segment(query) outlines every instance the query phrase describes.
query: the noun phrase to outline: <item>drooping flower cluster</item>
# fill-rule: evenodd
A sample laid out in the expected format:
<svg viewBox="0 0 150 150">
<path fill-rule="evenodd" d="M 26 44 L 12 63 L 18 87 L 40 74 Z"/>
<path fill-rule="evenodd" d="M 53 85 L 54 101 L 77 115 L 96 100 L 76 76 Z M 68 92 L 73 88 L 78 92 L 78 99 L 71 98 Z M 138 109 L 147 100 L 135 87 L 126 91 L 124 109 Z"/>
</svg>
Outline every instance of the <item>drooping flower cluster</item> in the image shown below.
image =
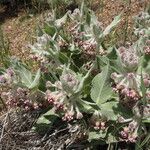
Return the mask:
<svg viewBox="0 0 150 150">
<path fill-rule="evenodd" d="M 125 105 L 129 107 L 133 107 L 136 103 L 137 101 L 141 99 L 142 95 L 141 94 L 141 88 L 140 90 L 141 84 L 141 75 L 139 75 L 135 73 L 128 73 L 122 74 L 112 73 L 111 77 L 114 81 L 116 85 L 114 89 L 115 91 L 119 93 L 121 98 L 121 102 Z M 149 87 L 150 85 L 150 76 L 148 74 L 144 74 L 143 76 L 143 80 L 145 85 L 145 87 Z"/>
<path fill-rule="evenodd" d="M 120 140 L 123 141 L 134 143 L 137 141 L 138 135 L 139 122 L 138 118 L 134 117 L 136 118 L 125 119 L 122 117 L 120 118 L 118 118 L 118 122 L 121 123 L 126 123 L 127 125 L 127 123 L 129 124 L 124 127 L 123 128 L 120 132 Z M 140 116 L 142 114 L 139 114 L 139 112 L 136 114 Z"/>
<path fill-rule="evenodd" d="M 120 47 L 118 50 L 118 55 L 120 58 L 122 67 L 123 67 L 124 72 L 121 74 L 119 74 L 115 72 L 111 74 L 111 78 L 114 80 L 115 84 L 115 86 L 114 90 L 119 93 L 121 101 L 123 104 L 129 107 L 133 107 L 136 103 L 137 101 L 141 99 L 142 95 L 141 90 L 141 79 L 142 77 L 143 75 L 143 80 L 145 87 L 149 87 L 150 85 L 150 78 L 149 74 L 145 73 L 144 72 L 142 76 L 141 75 L 142 74 L 136 73 L 137 69 L 139 66 L 139 60 L 140 58 L 137 53 L 135 49 L 131 47 L 128 48 L 130 49 L 126 49 L 125 47 Z"/>
<path fill-rule="evenodd" d="M 146 55 L 150 55 L 150 40 L 147 40 L 144 47 L 143 46 L 143 50 Z"/>
<path fill-rule="evenodd" d="M 40 62 L 46 62 L 47 60 L 45 56 L 49 54 L 48 53 L 47 50 L 49 46 L 49 42 L 51 38 L 48 34 L 44 33 L 46 34 L 41 35 L 43 36 L 38 36 L 37 38 L 37 42 L 32 45 L 29 45 L 29 48 L 30 46 L 32 52 L 30 56 L 33 60 Z"/>
<path fill-rule="evenodd" d="M 56 81 L 53 85 L 49 80 L 46 84 L 47 89 L 48 89 L 46 93 L 46 97 L 45 97 L 50 104 L 54 107 L 56 112 L 61 113 L 65 116 L 62 117 L 62 120 L 67 121 L 67 122 L 73 120 L 74 118 L 79 119 L 81 119 L 83 116 L 78 107 L 76 104 L 75 100 L 73 96 L 74 91 L 77 90 L 77 89 L 79 82 L 75 75 L 71 72 L 69 72 L 62 74 L 60 77 L 60 81 Z M 53 87 L 57 90 L 53 91 L 49 90 Z"/>
<path fill-rule="evenodd" d="M 42 107 L 42 104 L 35 102 L 33 102 L 30 98 L 29 93 L 30 95 L 29 90 L 25 89 L 26 88 L 22 88 L 18 87 L 20 88 L 15 88 L 11 89 L 7 92 L 2 92 L 1 96 L 4 101 L 6 101 L 6 106 L 7 104 L 8 108 L 16 108 L 18 107 L 24 109 L 26 111 L 32 110 L 36 110 Z"/>
<path fill-rule="evenodd" d="M 97 41 L 96 43 L 95 39 L 91 38 L 87 38 L 86 32 L 83 32 L 79 30 L 79 26 L 76 25 L 74 26 L 70 29 L 70 34 L 72 35 L 75 46 L 80 48 L 81 50 L 82 48 L 82 51 L 86 56 L 91 58 L 95 57 L 96 53 L 95 53 L 97 46 Z"/>
<path fill-rule="evenodd" d="M 65 95 L 64 94 L 57 91 L 56 92 L 52 92 L 49 90 L 47 90 L 46 94 L 46 98 L 51 105 L 54 105 L 56 111 L 57 110 L 63 110 L 64 108 L 63 104 L 63 100 L 65 97 Z"/>
<path fill-rule="evenodd" d="M 102 117 L 100 113 L 97 111 L 95 111 L 90 119 L 90 124 L 92 125 L 92 129 L 93 128 L 96 130 L 105 130 L 106 128 L 106 120 L 107 122 L 106 118 Z"/>
<path fill-rule="evenodd" d="M 133 114 L 134 114 L 134 117 L 129 119 L 119 119 L 119 123 L 124 123 L 131 122 L 127 125 L 129 126 L 124 127 L 122 131 L 120 133 L 121 140 L 128 142 L 135 143 L 138 137 L 139 121 L 142 118 L 148 118 L 150 109 L 149 106 L 149 100 L 148 96 L 150 84 L 150 76 L 147 72 L 139 73 L 140 60 L 141 57 L 135 48 L 131 46 L 130 45 L 128 49 L 124 47 L 120 47 L 117 52 L 118 52 L 118 56 L 121 63 L 122 70 L 121 71 L 117 73 L 115 72 L 111 74 L 111 78 L 112 78 L 115 84 L 114 90 L 119 94 L 119 99 L 120 103 L 124 105 L 126 107 L 131 109 Z M 143 86 L 147 89 L 147 93 L 145 99 L 145 104 L 141 104 L 144 95 L 141 89 L 142 85 Z"/>
<path fill-rule="evenodd" d="M 12 84 L 15 74 L 12 68 L 8 68 L 10 69 L 7 69 L 5 73 L 1 75 L 0 76 L 0 86 L 10 86 Z"/>
<path fill-rule="evenodd" d="M 84 20 L 83 22 L 83 26 L 81 28 L 81 23 L 79 22 L 83 20 L 82 16 L 83 17 L 80 10 L 76 9 L 75 9 L 73 13 L 71 15 L 72 21 L 76 24 L 69 29 L 71 30 L 69 30 L 75 44 L 77 46 L 81 49 L 83 53 L 86 57 L 84 58 L 91 59 L 95 58 L 97 49 L 98 49 L 98 44 L 95 38 L 95 36 L 93 36 L 93 28 L 95 27 L 102 31 L 103 30 L 102 23 L 97 20 L 96 16 L 95 16 L 91 13 L 93 16 L 91 17 L 91 21 L 90 25 L 85 24 Z"/>
<path fill-rule="evenodd" d="M 133 70 L 137 69 L 139 62 L 139 57 L 137 53 L 137 50 L 132 46 L 131 46 L 128 48 L 122 47 L 118 48 L 119 57 L 121 58 L 122 66 L 129 70 L 133 71 Z"/>
<path fill-rule="evenodd" d="M 137 139 L 137 133 L 134 133 L 133 130 L 133 126 L 132 128 L 128 127 L 124 127 L 122 131 L 120 132 L 121 140 L 122 142 L 122 140 L 128 142 L 135 143 Z"/>
</svg>

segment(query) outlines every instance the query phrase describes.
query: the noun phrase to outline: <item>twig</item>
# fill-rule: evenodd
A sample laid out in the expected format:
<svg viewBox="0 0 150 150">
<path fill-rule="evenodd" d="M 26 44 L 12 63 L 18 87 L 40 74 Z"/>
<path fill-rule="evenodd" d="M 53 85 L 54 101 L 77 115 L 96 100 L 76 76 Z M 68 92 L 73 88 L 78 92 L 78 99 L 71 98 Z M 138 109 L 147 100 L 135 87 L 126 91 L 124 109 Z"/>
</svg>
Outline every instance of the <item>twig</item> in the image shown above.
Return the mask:
<svg viewBox="0 0 150 150">
<path fill-rule="evenodd" d="M 59 130 L 60 131 L 57 131 L 50 135 L 46 138 L 41 141 L 41 142 L 45 142 L 46 141 L 51 137 L 57 135 L 57 134 L 70 129 L 69 128 L 68 126 L 67 128 Z"/>
<path fill-rule="evenodd" d="M 4 117 L 4 122 L 1 134 L 0 139 L 0 144 L 1 142 L 2 141 L 5 129 L 6 124 L 7 126 L 7 122 L 8 112 L 5 118 Z"/>
</svg>

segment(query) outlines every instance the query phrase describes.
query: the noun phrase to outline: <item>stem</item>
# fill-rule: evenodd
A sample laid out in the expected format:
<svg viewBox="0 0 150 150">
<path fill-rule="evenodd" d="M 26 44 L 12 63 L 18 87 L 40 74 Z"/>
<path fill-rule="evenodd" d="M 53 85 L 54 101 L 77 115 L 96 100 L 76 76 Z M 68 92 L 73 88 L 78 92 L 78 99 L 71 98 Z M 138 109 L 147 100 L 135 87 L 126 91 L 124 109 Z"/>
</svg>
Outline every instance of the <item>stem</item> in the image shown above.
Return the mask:
<svg viewBox="0 0 150 150">
<path fill-rule="evenodd" d="M 7 109 L 7 107 L 5 103 L 1 97 L 0 95 L 0 100 L 2 103 L 5 109 L 6 111 Z"/>
</svg>

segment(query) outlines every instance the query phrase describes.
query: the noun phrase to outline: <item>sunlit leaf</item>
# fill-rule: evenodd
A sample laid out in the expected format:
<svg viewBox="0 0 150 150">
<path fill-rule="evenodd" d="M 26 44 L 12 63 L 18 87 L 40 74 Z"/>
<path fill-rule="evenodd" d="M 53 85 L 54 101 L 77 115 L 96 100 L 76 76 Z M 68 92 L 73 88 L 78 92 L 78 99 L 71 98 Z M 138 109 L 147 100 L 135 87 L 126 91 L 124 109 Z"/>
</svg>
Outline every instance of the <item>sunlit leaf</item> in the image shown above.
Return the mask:
<svg viewBox="0 0 150 150">
<path fill-rule="evenodd" d="M 105 36 L 109 34 L 112 30 L 121 20 L 121 14 L 117 16 L 116 16 L 110 25 L 107 26 L 103 33 L 103 36 Z"/>
<path fill-rule="evenodd" d="M 40 116 L 36 122 L 32 129 L 33 130 L 37 131 L 43 134 L 45 133 L 43 132 L 45 132 L 51 128 L 54 122 L 58 117 L 53 109 L 49 110 L 45 113 Z"/>
<path fill-rule="evenodd" d="M 93 131 L 89 132 L 89 136 L 88 139 L 89 141 L 93 140 L 97 140 L 104 139 L 106 135 L 106 132 L 101 130 L 99 131 Z"/>
<path fill-rule="evenodd" d="M 29 89 L 31 89 L 38 86 L 40 79 L 41 72 L 39 68 L 38 70 L 33 81 L 30 86 Z"/>
<path fill-rule="evenodd" d="M 91 97 L 94 102 L 96 102 L 97 105 L 99 105 L 105 102 L 111 97 L 112 93 L 112 89 L 109 82 L 108 83 L 109 79 L 108 80 L 109 76 L 109 65 L 108 65 L 104 67 L 101 73 L 95 76 L 92 82 Z"/>
</svg>

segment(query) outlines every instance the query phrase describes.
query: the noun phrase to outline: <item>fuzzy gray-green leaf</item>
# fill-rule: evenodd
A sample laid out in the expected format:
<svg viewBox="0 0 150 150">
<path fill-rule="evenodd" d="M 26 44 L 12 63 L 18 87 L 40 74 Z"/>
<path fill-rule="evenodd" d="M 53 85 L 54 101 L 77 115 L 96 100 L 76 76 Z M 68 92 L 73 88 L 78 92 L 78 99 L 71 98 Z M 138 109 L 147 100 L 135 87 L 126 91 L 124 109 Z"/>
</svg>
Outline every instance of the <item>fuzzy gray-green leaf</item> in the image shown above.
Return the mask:
<svg viewBox="0 0 150 150">
<path fill-rule="evenodd" d="M 36 74 L 34 79 L 29 88 L 31 89 L 37 87 L 38 86 L 41 74 L 41 72 L 39 68 Z"/>
<path fill-rule="evenodd" d="M 112 94 L 112 89 L 109 82 L 108 83 L 109 69 L 109 65 L 108 65 L 104 67 L 101 73 L 95 76 L 92 82 L 91 97 L 94 102 L 96 102 L 97 105 L 99 105 L 106 102 L 111 96 Z"/>
<path fill-rule="evenodd" d="M 116 25 L 120 22 L 121 18 L 121 13 L 120 15 L 116 16 L 113 21 L 112 21 L 110 25 L 107 26 L 103 33 L 103 36 L 105 36 L 109 34 Z"/>
</svg>

